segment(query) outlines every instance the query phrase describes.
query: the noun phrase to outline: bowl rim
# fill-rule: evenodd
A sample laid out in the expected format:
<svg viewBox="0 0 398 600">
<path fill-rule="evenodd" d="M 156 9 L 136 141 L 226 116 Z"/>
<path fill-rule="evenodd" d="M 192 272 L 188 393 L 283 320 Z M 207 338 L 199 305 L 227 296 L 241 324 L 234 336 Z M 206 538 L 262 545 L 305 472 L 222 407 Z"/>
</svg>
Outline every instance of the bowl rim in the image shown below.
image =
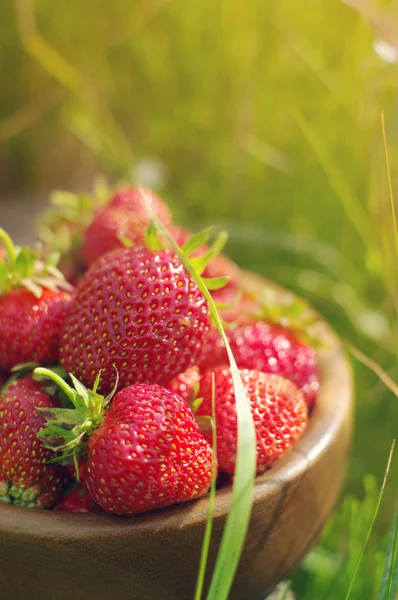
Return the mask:
<svg viewBox="0 0 398 600">
<path fill-rule="evenodd" d="M 315 324 L 314 329 L 324 345 L 318 351 L 320 375 L 320 388 L 315 406 L 311 413 L 308 426 L 301 439 L 274 464 L 272 468 L 256 478 L 253 497 L 253 505 L 262 502 L 276 490 L 292 481 L 303 476 L 309 466 L 320 459 L 331 447 L 335 438 L 343 428 L 351 426 L 353 405 L 353 384 L 352 369 L 342 348 L 340 340 L 327 323 L 319 318 Z M 118 535 L 122 532 L 134 537 L 146 532 L 180 528 L 187 524 L 192 525 L 202 524 L 207 520 L 208 504 L 208 494 L 200 499 L 167 507 L 133 516 L 118 516 L 105 513 L 70 513 L 58 511 L 26 508 L 0 503 L 0 532 L 38 537 L 57 537 L 80 538 L 88 535 L 97 537 Z M 271 289 L 278 295 L 291 296 L 290 292 L 256 274 L 245 272 L 246 288 Z M 213 519 L 221 518 L 227 515 L 231 497 L 231 485 L 217 489 L 214 506 Z"/>
</svg>

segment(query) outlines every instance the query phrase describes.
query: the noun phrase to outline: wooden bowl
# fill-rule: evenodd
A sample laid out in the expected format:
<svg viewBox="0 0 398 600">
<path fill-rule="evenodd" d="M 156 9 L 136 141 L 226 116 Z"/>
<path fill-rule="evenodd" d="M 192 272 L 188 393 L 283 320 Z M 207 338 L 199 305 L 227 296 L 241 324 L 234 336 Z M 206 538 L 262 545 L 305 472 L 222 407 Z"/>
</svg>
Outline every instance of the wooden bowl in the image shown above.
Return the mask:
<svg viewBox="0 0 398 600">
<path fill-rule="evenodd" d="M 131 518 L 116 517 L 104 514 L 73 514 L 27 509 L 4 505 L 0 506 L 0 589 L 3 600 L 99 600 L 188 600 L 193 598 L 208 505 L 207 497 L 196 501 Z M 352 423 L 352 386 L 351 371 L 337 338 L 325 323 L 320 322 L 315 325 L 325 345 L 320 351 L 321 387 L 316 407 L 311 416 L 310 423 L 301 440 L 270 470 L 257 478 L 250 525 L 244 549 L 230 596 L 230 600 L 261 600 L 281 580 L 289 575 L 316 541 L 327 518 L 338 499 L 345 473 Z M 228 486 L 217 491 L 209 569 L 210 576 L 230 504 L 231 492 Z M 246 274 L 245 287 L 261 292 L 268 301 L 270 294 L 279 299 L 287 294 L 254 274 Z"/>
</svg>

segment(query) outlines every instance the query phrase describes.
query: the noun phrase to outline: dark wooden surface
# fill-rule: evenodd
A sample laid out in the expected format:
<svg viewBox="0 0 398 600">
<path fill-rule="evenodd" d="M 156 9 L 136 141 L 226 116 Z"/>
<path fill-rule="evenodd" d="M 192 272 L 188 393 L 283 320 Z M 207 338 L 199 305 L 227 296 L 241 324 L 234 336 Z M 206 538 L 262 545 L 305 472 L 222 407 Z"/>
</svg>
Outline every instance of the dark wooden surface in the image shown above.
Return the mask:
<svg viewBox="0 0 398 600">
<path fill-rule="evenodd" d="M 208 505 L 205 498 L 180 507 L 176 506 L 133 518 L 112 517 L 104 514 L 83 515 L 36 511 L 0 505 L 0 582 L 1 596 L 10 600 L 25 600 L 27 596 L 32 600 L 190 600 L 193 596 Z M 326 345 L 320 352 L 321 376 L 321 391 L 307 431 L 299 442 L 268 472 L 257 478 L 249 531 L 229 600 L 260 600 L 297 567 L 305 554 L 314 544 L 339 495 L 345 474 L 352 422 L 352 384 L 350 368 L 336 338 L 325 324 L 320 323 L 318 327 Z M 211 572 L 230 505 L 230 488 L 224 488 L 217 493 L 209 568 Z M 274 288 L 257 277 L 247 274 L 246 279 L 247 287 L 256 287 L 266 294 L 274 293 Z"/>
</svg>

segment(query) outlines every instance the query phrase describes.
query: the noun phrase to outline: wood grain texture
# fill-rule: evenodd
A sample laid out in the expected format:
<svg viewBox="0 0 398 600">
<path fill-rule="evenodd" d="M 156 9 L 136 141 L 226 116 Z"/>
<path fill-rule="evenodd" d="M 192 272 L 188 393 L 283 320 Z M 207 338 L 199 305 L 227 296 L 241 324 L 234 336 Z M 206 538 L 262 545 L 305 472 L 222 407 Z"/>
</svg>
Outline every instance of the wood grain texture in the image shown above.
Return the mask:
<svg viewBox="0 0 398 600">
<path fill-rule="evenodd" d="M 0 597 L 9 600 L 116 600 L 189 600 L 193 597 L 208 503 L 205 498 L 184 505 L 171 507 L 133 518 L 125 518 L 99 514 L 71 514 L 25 509 L 0 504 Z M 260 600 L 293 571 L 316 540 L 339 495 L 345 475 L 352 425 L 352 380 L 350 367 L 336 337 L 325 323 L 315 325 L 325 344 L 319 353 L 321 372 L 321 388 L 317 404 L 304 437 L 271 470 L 257 478 L 249 531 L 229 600 Z M 217 492 L 213 533 L 209 562 L 210 575 L 230 504 L 230 490 L 227 486 Z M 273 294 L 279 297 L 285 293 L 255 275 L 247 274 L 244 282 L 249 289 L 255 288 L 266 297 Z"/>
</svg>

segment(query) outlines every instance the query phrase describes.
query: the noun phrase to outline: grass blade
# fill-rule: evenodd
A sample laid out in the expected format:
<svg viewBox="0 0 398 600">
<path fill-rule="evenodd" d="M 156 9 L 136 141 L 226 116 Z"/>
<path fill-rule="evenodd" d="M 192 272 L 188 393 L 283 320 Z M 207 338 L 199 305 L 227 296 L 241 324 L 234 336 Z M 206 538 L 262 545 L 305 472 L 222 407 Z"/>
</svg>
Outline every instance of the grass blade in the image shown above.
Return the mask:
<svg viewBox="0 0 398 600">
<path fill-rule="evenodd" d="M 377 600 L 393 600 L 397 597 L 398 585 L 398 562 L 397 558 L 398 548 L 398 506 L 397 506 L 390 534 L 388 546 L 385 559 L 383 575 Z"/>
<path fill-rule="evenodd" d="M 215 458 L 213 465 L 212 483 L 209 498 L 208 512 L 203 541 L 198 576 L 194 600 L 201 600 L 203 591 L 204 580 L 208 556 L 211 538 L 213 517 L 216 491 L 217 468 L 217 464 L 216 460 L 217 456 L 217 437 L 216 422 L 215 399 L 215 387 L 214 372 L 212 378 L 212 422 L 213 428 L 212 439 L 213 455 Z"/>
<path fill-rule="evenodd" d="M 176 243 L 165 227 L 160 222 L 153 212 L 146 192 L 142 188 L 141 192 L 147 204 L 148 211 L 158 230 L 170 244 L 172 248 L 198 286 L 208 302 L 211 317 L 223 340 L 227 351 L 230 364 L 236 403 L 238 432 L 237 447 L 237 456 L 230 510 L 225 526 L 208 595 L 206 600 L 227 600 L 244 543 L 250 519 L 253 493 L 256 471 L 256 437 L 252 415 L 237 365 L 232 352 L 220 317 L 211 295 L 202 279 L 182 250 Z"/>
<path fill-rule="evenodd" d="M 230 362 L 235 393 L 238 422 L 238 433 L 237 456 L 230 511 L 226 522 L 207 600 L 227 600 L 241 553 L 249 524 L 254 484 L 256 460 L 256 441 L 252 417 L 249 405 L 247 401 L 241 378 L 231 350 L 228 343 L 227 350 Z"/>
<path fill-rule="evenodd" d="M 364 365 L 368 368 L 375 373 L 382 383 L 393 393 L 398 397 L 398 386 L 395 382 L 386 372 L 382 367 L 366 355 L 360 350 L 345 340 L 345 345 L 355 358 Z"/>
<path fill-rule="evenodd" d="M 349 600 L 362 559 L 369 539 L 375 523 L 379 510 L 384 492 L 387 480 L 391 465 L 392 459 L 393 454 L 395 446 L 395 440 L 393 440 L 390 451 L 384 476 L 383 480 L 382 485 L 379 492 L 375 509 L 364 541 L 354 569 L 348 589 L 344 600 Z"/>
<path fill-rule="evenodd" d="M 291 587 L 290 581 L 288 581 L 285 587 L 283 595 L 281 599 L 282 600 L 289 600 L 289 594 Z"/>
<path fill-rule="evenodd" d="M 298 109 L 292 107 L 291 113 L 293 117 L 319 161 L 328 179 L 330 184 L 343 206 L 354 228 L 363 242 L 366 249 L 374 238 L 374 232 L 363 208 L 347 182 L 346 178 L 338 166 L 329 154 L 321 139 L 302 114 Z"/>
<path fill-rule="evenodd" d="M 393 221 L 395 241 L 396 245 L 397 255 L 398 253 L 398 233 L 396 216 L 392 185 L 390 168 L 389 161 L 389 157 L 387 143 L 386 133 L 384 117 L 384 113 L 382 110 L 381 117 L 381 121 L 383 138 L 385 157 L 387 173 L 389 189 L 389 193 L 391 209 Z"/>
</svg>

